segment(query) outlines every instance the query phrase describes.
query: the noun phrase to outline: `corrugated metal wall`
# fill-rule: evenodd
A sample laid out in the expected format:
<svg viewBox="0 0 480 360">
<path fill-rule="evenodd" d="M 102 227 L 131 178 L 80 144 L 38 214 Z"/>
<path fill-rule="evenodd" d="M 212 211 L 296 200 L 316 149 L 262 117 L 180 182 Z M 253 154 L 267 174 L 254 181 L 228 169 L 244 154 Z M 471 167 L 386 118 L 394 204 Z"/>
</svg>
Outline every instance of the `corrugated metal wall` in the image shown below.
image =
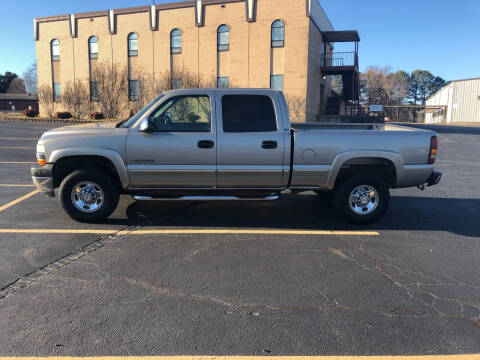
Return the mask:
<svg viewBox="0 0 480 360">
<path fill-rule="evenodd" d="M 453 85 L 451 84 L 446 86 L 430 97 L 426 102 L 426 106 L 448 106 L 446 115 L 444 110 L 440 110 L 433 112 L 434 113 L 429 112 L 425 114 L 425 123 L 434 123 L 449 122 L 450 112 L 449 100 L 452 98 L 451 94 L 453 91 Z"/>
<path fill-rule="evenodd" d="M 443 88 L 427 100 L 426 105 L 432 106 L 435 105 L 439 105 L 448 106 L 446 116 L 442 117 L 440 113 L 430 113 L 426 114 L 425 121 L 427 123 L 435 123 L 445 121 L 448 123 L 480 123 L 480 79 L 455 81 Z"/>
<path fill-rule="evenodd" d="M 451 113 L 451 122 L 456 123 L 472 123 L 470 122 L 480 123 L 480 79 L 476 80 L 460 81 L 454 83 L 453 99 Z"/>
</svg>

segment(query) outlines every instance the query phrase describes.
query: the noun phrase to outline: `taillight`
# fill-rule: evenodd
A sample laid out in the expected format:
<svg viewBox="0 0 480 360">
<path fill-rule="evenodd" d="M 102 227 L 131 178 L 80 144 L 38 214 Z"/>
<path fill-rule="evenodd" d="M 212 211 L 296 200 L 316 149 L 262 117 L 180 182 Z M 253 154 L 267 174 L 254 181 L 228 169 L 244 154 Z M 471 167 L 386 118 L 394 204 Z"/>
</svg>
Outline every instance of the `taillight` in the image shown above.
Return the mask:
<svg viewBox="0 0 480 360">
<path fill-rule="evenodd" d="M 429 155 L 428 162 L 428 164 L 433 164 L 435 163 L 438 151 L 438 143 L 437 136 L 432 136 L 431 138 Z"/>
</svg>

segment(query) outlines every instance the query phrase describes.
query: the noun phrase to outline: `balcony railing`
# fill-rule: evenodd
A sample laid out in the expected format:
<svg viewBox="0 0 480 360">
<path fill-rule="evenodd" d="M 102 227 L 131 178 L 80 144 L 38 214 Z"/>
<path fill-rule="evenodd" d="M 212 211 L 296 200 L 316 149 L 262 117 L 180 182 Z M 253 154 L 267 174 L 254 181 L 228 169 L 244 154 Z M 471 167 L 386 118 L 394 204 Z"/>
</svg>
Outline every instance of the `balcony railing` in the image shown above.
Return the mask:
<svg viewBox="0 0 480 360">
<path fill-rule="evenodd" d="M 322 68 L 335 67 L 357 67 L 358 63 L 358 54 L 354 51 L 350 52 L 336 52 L 324 54 L 322 56 Z"/>
</svg>

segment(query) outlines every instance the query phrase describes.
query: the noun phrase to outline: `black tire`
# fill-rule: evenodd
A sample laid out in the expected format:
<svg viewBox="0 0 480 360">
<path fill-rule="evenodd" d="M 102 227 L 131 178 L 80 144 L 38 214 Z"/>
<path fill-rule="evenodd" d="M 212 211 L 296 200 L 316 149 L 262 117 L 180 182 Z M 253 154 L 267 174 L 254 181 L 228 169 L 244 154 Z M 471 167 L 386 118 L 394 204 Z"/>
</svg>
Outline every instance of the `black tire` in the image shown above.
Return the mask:
<svg viewBox="0 0 480 360">
<path fill-rule="evenodd" d="M 119 191 L 116 183 L 110 174 L 98 168 L 84 168 L 75 171 L 68 175 L 62 182 L 59 189 L 59 198 L 60 204 L 65 213 L 75 220 L 82 222 L 96 222 L 101 221 L 109 217 L 117 207 L 119 199 Z M 79 210 L 75 205 L 72 199 L 72 192 L 75 186 L 82 182 L 92 182 L 99 186 L 103 194 L 103 200 L 98 209 L 92 212 L 87 212 Z"/>
<path fill-rule="evenodd" d="M 379 219 L 385 214 L 389 207 L 390 197 L 389 189 L 386 182 L 383 179 L 368 175 L 353 175 L 342 180 L 335 188 L 333 196 L 333 202 L 335 209 L 349 221 L 358 224 L 365 224 L 373 222 Z M 362 209 L 366 212 L 362 214 L 355 212 L 350 203 L 350 196 L 355 189 L 364 185 L 369 186 L 376 190 L 376 194 L 371 201 L 371 203 L 377 202 L 376 206 L 373 211 L 368 213 L 366 206 Z"/>
</svg>

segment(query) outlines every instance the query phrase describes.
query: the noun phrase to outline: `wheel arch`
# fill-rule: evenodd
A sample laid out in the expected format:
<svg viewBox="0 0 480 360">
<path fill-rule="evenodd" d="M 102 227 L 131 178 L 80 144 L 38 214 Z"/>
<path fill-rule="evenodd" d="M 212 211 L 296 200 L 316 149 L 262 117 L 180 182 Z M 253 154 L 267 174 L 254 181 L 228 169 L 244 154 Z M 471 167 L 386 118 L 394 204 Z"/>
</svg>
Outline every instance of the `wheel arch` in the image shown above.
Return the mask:
<svg viewBox="0 0 480 360">
<path fill-rule="evenodd" d="M 375 169 L 382 174 L 388 182 L 390 187 L 396 187 L 402 181 L 404 176 L 403 165 L 403 160 L 400 154 L 392 152 L 382 151 L 357 151 L 353 152 L 348 152 L 340 154 L 335 158 L 328 179 L 327 186 L 331 191 L 339 180 L 350 174 Z"/>
<path fill-rule="evenodd" d="M 81 149 L 69 149 L 65 150 L 58 150 L 52 153 L 48 161 L 53 164 L 52 174 L 55 188 L 59 186 L 62 180 L 70 173 L 74 170 L 90 166 L 97 166 L 109 172 L 118 184 L 120 189 L 128 187 L 129 180 L 127 171 L 122 158 L 116 151 L 110 150 L 106 150 L 91 152 L 82 151 Z"/>
</svg>

